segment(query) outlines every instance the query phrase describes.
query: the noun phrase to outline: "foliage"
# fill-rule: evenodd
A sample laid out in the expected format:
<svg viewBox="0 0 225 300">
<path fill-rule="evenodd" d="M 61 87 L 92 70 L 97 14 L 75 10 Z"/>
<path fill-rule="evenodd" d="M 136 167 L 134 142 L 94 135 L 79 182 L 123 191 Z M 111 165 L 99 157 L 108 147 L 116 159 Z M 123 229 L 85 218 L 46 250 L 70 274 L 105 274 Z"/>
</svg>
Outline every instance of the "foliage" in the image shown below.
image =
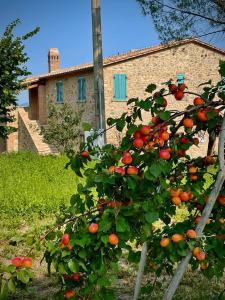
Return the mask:
<svg viewBox="0 0 225 300">
<path fill-rule="evenodd" d="M 23 152 L 19 153 L 0 154 L 0 168 L 1 172 L 0 181 L 0 195 L 1 225 L 1 233 L 4 234 L 5 227 L 11 225 L 6 222 L 11 222 L 15 228 L 17 222 L 32 220 L 36 215 L 41 218 L 57 212 L 61 205 L 68 205 L 68 200 L 70 196 L 75 190 L 77 184 L 82 181 L 76 177 L 70 169 L 66 170 L 64 167 L 68 160 L 65 156 L 41 156 L 35 153 Z"/>
<path fill-rule="evenodd" d="M 163 42 L 168 42 L 172 40 L 179 40 L 188 37 L 205 36 L 213 34 L 224 34 L 225 28 L 225 1 L 217 1 L 211 0 L 207 1 L 203 0 L 198 1 L 192 0 L 184 0 L 186 1 L 176 0 L 171 1 L 165 0 L 137 0 L 141 7 L 145 15 L 151 15 L 153 19 L 156 28 L 159 34 L 160 38 Z"/>
<path fill-rule="evenodd" d="M 15 131 L 15 128 L 7 124 L 14 121 L 13 112 L 17 104 L 16 99 L 18 92 L 23 89 L 22 83 L 23 81 L 23 77 L 31 74 L 29 73 L 25 64 L 28 60 L 27 54 L 24 51 L 24 41 L 30 38 L 38 32 L 40 28 L 37 28 L 30 32 L 20 37 L 14 37 L 13 32 L 16 26 L 20 23 L 19 18 L 11 23 L 7 26 L 5 31 L 0 38 L 0 102 L 0 137 L 7 137 L 9 133 Z"/>
<path fill-rule="evenodd" d="M 0 272 L 0 300 L 3 300 L 8 299 L 9 295 L 15 294 L 18 289 L 26 289 L 33 277 L 33 274 L 29 267 L 24 266 L 22 265 L 18 267 L 12 264 L 11 264 L 7 266 L 2 266 L 2 270 Z"/>
<path fill-rule="evenodd" d="M 49 107 L 48 124 L 47 128 L 42 126 L 41 133 L 44 138 L 44 142 L 54 145 L 60 153 L 65 153 L 69 154 L 79 148 L 80 141 L 81 137 L 81 120 L 83 112 L 82 110 L 75 112 L 72 108 L 68 103 L 64 103 L 59 105 L 55 105 L 50 102 Z"/>
<path fill-rule="evenodd" d="M 154 84 L 149 85 L 146 90 L 151 94 L 144 100 L 136 98 L 128 100 L 128 105 L 132 105 L 132 115 L 125 113 L 118 119 L 108 119 L 108 126 L 116 125 L 117 130 L 126 133 L 119 147 L 108 144 L 101 149 L 93 146 L 92 142 L 81 146 L 81 151 L 70 162 L 72 169 L 80 176 L 86 178 L 85 183 L 78 184 L 77 193 L 71 197 L 71 205 L 64 217 L 63 226 L 58 226 L 46 235 L 46 248 L 45 257 L 48 264 L 53 265 L 60 276 L 65 290 L 65 297 L 73 299 L 116 299 L 111 285 L 114 280 L 109 270 L 116 274 L 118 269 L 118 261 L 124 251 L 128 252 L 128 260 L 132 263 L 137 263 L 140 258 L 140 247 L 146 240 L 148 245 L 148 266 L 146 271 L 154 272 L 157 278 L 165 272 L 169 275 L 173 273 L 174 267 L 186 254 L 190 247 L 198 247 L 190 262 L 193 270 L 200 268 L 207 277 L 222 277 L 225 266 L 225 254 L 224 243 L 225 231 L 224 220 L 225 199 L 223 190 L 215 206 L 203 236 L 195 238 L 194 230 L 215 180 L 218 168 L 215 156 L 191 158 L 186 151 L 193 147 L 198 147 L 197 132 L 202 131 L 209 133 L 213 130 L 219 134 L 223 114 L 225 107 L 223 85 L 222 81 L 214 86 L 209 82 L 202 85 L 204 91 L 200 94 L 189 92 L 184 84 L 177 86 L 170 81 L 165 84 L 165 88 L 158 90 Z M 177 112 L 167 110 L 166 96 L 173 94 L 176 101 L 182 101 L 185 93 L 195 95 L 194 104 L 187 107 L 185 111 Z M 175 222 L 176 207 L 185 208 L 188 212 L 187 217 Z M 149 124 L 141 124 L 143 111 L 148 112 L 152 119 Z M 153 287 L 149 281 L 143 291 L 149 296 Z M 95 166 L 88 165 L 89 160 L 95 160 Z M 224 73 L 224 64 L 221 63 L 220 73 Z M 211 177 L 207 183 L 207 175 Z"/>
</svg>

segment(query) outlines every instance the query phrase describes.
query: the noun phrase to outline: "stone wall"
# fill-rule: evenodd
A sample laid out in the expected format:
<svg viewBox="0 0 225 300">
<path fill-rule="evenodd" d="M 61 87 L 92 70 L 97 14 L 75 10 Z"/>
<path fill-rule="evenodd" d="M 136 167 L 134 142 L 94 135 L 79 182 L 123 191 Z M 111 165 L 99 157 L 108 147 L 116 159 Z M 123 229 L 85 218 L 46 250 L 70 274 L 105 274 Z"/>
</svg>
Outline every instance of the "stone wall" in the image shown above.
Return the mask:
<svg viewBox="0 0 225 300">
<path fill-rule="evenodd" d="M 20 115 L 20 112 L 18 115 L 18 151 L 25 151 L 23 150 L 38 152 L 38 151 L 27 128 L 26 125 Z"/>
<path fill-rule="evenodd" d="M 225 59 L 225 55 L 220 54 L 207 48 L 194 43 L 186 44 L 186 45 L 160 51 L 156 53 L 149 54 L 143 57 L 132 59 L 125 62 L 118 63 L 104 68 L 105 96 L 106 118 L 111 117 L 117 117 L 121 115 L 121 113 L 127 111 L 127 101 L 117 101 L 113 100 L 113 95 L 114 91 L 113 86 L 113 75 L 116 73 L 125 73 L 127 76 L 127 100 L 134 97 L 145 99 L 149 94 L 145 92 L 147 85 L 151 83 L 159 84 L 159 88 L 162 87 L 161 83 L 168 81 L 171 78 L 175 80 L 178 73 L 184 73 L 185 77 L 185 82 L 190 91 L 201 91 L 198 85 L 211 79 L 215 83 L 221 78 L 218 72 L 219 62 L 220 59 Z M 167 98 L 168 102 L 168 109 L 179 110 L 184 109 L 187 105 L 192 103 L 194 96 L 186 96 L 182 101 L 176 101 L 173 97 Z M 107 132 L 107 141 L 114 144 L 118 139 L 115 130 L 111 130 Z M 202 153 L 206 154 L 207 140 L 207 136 L 205 136 L 201 144 Z M 147 124 L 151 117 L 149 113 L 144 113 L 144 120 Z M 196 155 L 200 152 L 196 146 L 192 151 L 192 155 Z"/>
<path fill-rule="evenodd" d="M 6 146 L 7 152 L 17 152 L 18 150 L 18 130 L 10 134 L 6 140 Z M 11 112 L 11 114 L 15 117 L 15 121 L 8 124 L 9 126 L 14 127 L 17 129 L 18 129 L 18 107 L 17 109 Z"/>
<path fill-rule="evenodd" d="M 63 93 L 64 103 L 69 103 L 76 112 L 84 110 L 83 116 L 82 118 L 82 122 L 86 122 L 90 124 L 94 127 L 96 123 L 95 120 L 95 106 L 94 95 L 93 74 L 82 74 L 78 76 L 68 77 L 59 78 L 62 80 L 63 89 Z M 56 103 L 56 83 L 58 79 L 52 79 L 47 81 L 46 86 L 46 99 L 47 103 L 51 102 L 57 105 L 61 105 L 58 103 Z M 85 77 L 86 81 L 86 102 L 78 102 L 78 77 Z"/>
</svg>

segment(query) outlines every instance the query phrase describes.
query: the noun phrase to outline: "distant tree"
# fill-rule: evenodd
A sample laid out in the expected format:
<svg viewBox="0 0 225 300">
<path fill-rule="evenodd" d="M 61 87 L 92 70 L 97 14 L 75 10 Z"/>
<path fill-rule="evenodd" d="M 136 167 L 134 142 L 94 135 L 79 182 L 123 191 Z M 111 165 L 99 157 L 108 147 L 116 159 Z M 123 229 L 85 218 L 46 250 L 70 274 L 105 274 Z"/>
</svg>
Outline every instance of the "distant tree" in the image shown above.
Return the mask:
<svg viewBox="0 0 225 300">
<path fill-rule="evenodd" d="M 16 129 L 8 124 L 14 121 L 14 118 L 12 112 L 15 108 L 17 104 L 16 99 L 18 94 L 23 88 L 22 84 L 23 80 L 23 77 L 31 74 L 29 73 L 25 64 L 28 60 L 27 54 L 23 51 L 25 47 L 23 43 L 26 40 L 30 38 L 34 35 L 39 31 L 38 27 L 32 31 L 22 36 L 18 37 L 14 37 L 13 31 L 18 24 L 20 23 L 19 18 L 11 23 L 6 27 L 5 31 L 1 37 L 0 35 L 0 137 L 6 138 L 8 134 L 16 130 Z"/>
<path fill-rule="evenodd" d="M 223 34 L 225 33 L 225 0 L 136 0 L 140 5 L 145 15 L 151 15 L 155 26 L 160 38 L 164 42 L 168 42 L 172 40 L 177 40 L 189 37 L 199 37 Z"/>
<path fill-rule="evenodd" d="M 80 111 L 75 112 L 69 104 L 65 103 L 57 106 L 51 103 L 49 104 L 48 125 L 49 126 L 41 128 L 41 133 L 43 136 L 45 142 L 49 144 L 54 145 L 60 153 L 64 153 L 69 154 L 78 149 L 81 141 L 81 132 L 82 134 L 81 126 L 81 121 L 83 110 L 78 110 Z"/>
</svg>

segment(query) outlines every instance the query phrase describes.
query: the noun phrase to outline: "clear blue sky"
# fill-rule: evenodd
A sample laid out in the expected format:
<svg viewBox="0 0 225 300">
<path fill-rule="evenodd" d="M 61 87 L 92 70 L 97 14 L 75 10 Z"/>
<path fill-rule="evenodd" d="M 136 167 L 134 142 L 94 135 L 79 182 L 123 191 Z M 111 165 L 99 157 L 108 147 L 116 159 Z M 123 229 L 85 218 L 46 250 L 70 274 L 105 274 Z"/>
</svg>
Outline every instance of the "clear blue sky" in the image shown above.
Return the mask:
<svg viewBox="0 0 225 300">
<path fill-rule="evenodd" d="M 1 9 L 0 12 L 0 30 L 3 31 L 6 25 L 16 18 L 20 18 L 21 22 L 16 31 L 17 34 L 23 34 L 32 30 L 35 26 L 40 26 L 40 32 L 31 39 L 26 42 L 26 51 L 30 59 L 27 66 L 33 75 L 43 73 L 47 71 L 47 52 L 50 47 L 54 47 L 59 48 L 61 57 L 61 67 L 67 67 L 90 61 L 92 60 L 91 0 L 68 0 L 64 1 L 54 0 L 41 0 L 37 1 L 27 0 L 0 0 Z M 155 45 L 160 43 L 157 33 L 154 28 L 152 21 L 150 17 L 144 17 L 139 6 L 135 0 L 101 0 L 102 27 L 103 39 L 103 55 L 107 56 L 127 51 L 138 48 Z M 225 48 L 225 41 L 213 40 L 212 42 L 216 45 Z M 19 98 L 21 103 L 26 102 L 27 98 L 26 93 L 22 93 Z"/>
</svg>

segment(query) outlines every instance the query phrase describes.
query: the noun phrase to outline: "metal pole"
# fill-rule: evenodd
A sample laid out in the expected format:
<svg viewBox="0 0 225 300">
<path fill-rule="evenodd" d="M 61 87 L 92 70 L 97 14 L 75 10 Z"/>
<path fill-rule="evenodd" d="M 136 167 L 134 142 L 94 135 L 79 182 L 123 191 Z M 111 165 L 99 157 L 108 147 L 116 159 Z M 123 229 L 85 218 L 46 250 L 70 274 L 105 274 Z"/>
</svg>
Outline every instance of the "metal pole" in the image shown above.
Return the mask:
<svg viewBox="0 0 225 300">
<path fill-rule="evenodd" d="M 106 127 L 105 120 L 105 112 L 104 89 L 103 66 L 102 43 L 101 25 L 100 4 L 100 0 L 91 0 L 92 8 L 92 24 L 93 46 L 93 54 L 94 76 L 94 90 L 96 118 L 96 125 L 97 129 L 104 131 Z M 103 138 L 105 143 L 105 132 Z"/>
</svg>

